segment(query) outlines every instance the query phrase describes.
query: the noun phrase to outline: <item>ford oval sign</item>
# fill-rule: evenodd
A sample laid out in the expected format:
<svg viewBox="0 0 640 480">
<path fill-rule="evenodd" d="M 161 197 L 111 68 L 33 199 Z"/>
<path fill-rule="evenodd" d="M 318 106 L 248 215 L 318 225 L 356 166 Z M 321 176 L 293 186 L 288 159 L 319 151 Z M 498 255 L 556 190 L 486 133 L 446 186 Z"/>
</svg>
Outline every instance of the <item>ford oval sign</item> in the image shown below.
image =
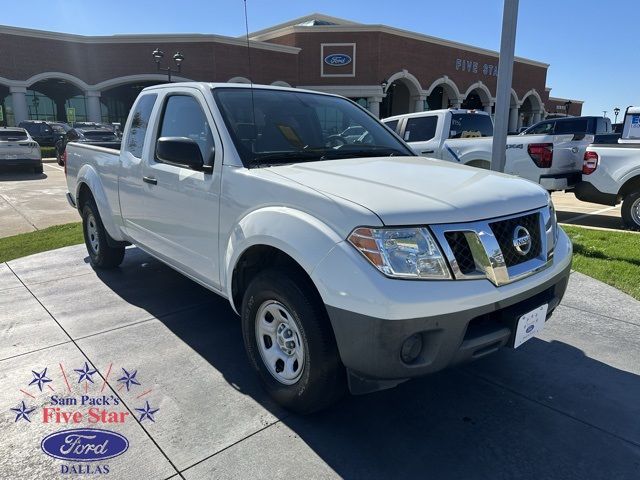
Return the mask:
<svg viewBox="0 0 640 480">
<path fill-rule="evenodd" d="M 41 447 L 44 452 L 52 457 L 63 460 L 84 462 L 99 461 L 116 457 L 124 453 L 128 448 L 129 442 L 123 435 L 106 430 L 86 428 L 88 429 L 74 429 L 59 431 L 46 436 L 41 443 Z"/>
<path fill-rule="evenodd" d="M 333 66 L 342 66 L 350 64 L 352 60 L 351 56 L 344 54 L 330 54 L 324 58 L 324 62 L 328 65 Z"/>
<path fill-rule="evenodd" d="M 527 334 L 529 333 L 534 329 L 534 325 L 530 325 L 526 328 L 526 332 Z"/>
</svg>

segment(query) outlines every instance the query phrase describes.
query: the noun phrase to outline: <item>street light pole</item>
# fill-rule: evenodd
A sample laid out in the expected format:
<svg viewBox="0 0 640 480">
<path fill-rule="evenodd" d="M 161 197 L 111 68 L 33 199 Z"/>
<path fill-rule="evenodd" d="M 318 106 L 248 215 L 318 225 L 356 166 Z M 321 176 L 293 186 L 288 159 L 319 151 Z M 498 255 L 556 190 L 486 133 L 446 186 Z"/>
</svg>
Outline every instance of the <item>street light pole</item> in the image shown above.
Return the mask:
<svg viewBox="0 0 640 480">
<path fill-rule="evenodd" d="M 504 0 L 503 16 L 500 53 L 499 59 L 494 132 L 492 144 L 492 157 L 491 168 L 495 171 L 503 172 L 506 161 L 506 146 L 513 70 L 518 8 L 519 0 Z"/>
<path fill-rule="evenodd" d="M 614 123 L 617 123 L 617 118 L 620 112 L 620 108 L 619 107 L 615 107 L 613 111 L 614 111 L 615 118 Z"/>
<path fill-rule="evenodd" d="M 181 64 L 184 59 L 184 57 L 179 51 L 174 54 L 172 58 L 177 67 L 174 71 L 170 66 L 162 68 L 160 65 L 165 53 L 158 48 L 156 48 L 152 53 L 152 55 L 158 71 L 166 72 L 168 77 L 168 82 L 171 83 L 172 79 L 172 73 L 181 73 Z"/>
<path fill-rule="evenodd" d="M 607 111 L 603 111 L 603 116 L 605 119 L 607 115 Z"/>
</svg>

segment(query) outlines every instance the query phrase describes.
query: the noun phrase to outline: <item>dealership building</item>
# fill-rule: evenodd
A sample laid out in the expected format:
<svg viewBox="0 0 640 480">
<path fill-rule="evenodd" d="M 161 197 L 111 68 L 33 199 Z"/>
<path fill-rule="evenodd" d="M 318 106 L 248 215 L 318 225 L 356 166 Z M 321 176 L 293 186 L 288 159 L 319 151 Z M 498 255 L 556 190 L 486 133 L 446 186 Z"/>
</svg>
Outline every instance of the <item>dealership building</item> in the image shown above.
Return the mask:
<svg viewBox="0 0 640 480">
<path fill-rule="evenodd" d="M 13 125 L 27 119 L 70 121 L 124 122 L 135 97 L 142 88 L 167 81 L 167 74 L 157 71 L 152 52 L 158 48 L 165 53 L 161 66 L 174 66 L 173 55 L 179 51 L 184 58 L 180 73 L 173 75 L 173 81 L 236 82 L 290 86 L 338 94 L 353 99 L 379 117 L 455 106 L 494 112 L 497 78 L 498 53 L 493 51 L 384 25 L 368 25 L 320 14 L 313 14 L 250 34 L 250 64 L 246 39 L 207 34 L 181 34 L 85 36 L 0 26 L 0 125 Z M 510 101 L 509 130 L 514 131 L 551 115 L 581 115 L 582 101 L 552 97 L 546 83 L 548 63 L 516 57 Z"/>
</svg>

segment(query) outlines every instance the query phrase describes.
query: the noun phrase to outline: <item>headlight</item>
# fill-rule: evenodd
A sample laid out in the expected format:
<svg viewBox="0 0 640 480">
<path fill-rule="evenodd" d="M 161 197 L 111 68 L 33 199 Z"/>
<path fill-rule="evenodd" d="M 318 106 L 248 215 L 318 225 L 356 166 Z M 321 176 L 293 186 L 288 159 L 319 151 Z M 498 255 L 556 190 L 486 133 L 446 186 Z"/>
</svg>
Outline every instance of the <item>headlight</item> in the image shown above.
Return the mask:
<svg viewBox="0 0 640 480">
<path fill-rule="evenodd" d="M 349 242 L 359 251 L 379 270 L 387 276 L 401 278 L 432 279 L 451 279 L 450 273 L 446 261 L 434 239 L 426 228 L 379 229 L 375 228 L 360 227 L 354 230 L 348 238 Z"/>
</svg>

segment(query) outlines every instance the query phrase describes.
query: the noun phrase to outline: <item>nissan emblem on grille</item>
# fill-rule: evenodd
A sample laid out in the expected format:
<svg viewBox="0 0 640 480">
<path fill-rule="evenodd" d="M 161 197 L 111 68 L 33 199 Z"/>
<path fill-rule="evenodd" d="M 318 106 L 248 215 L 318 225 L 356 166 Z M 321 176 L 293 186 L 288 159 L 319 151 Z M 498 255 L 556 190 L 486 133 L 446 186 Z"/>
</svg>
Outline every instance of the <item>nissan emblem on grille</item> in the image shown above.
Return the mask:
<svg viewBox="0 0 640 480">
<path fill-rule="evenodd" d="M 513 245 L 517 253 L 523 256 L 527 255 L 531 249 L 532 243 L 531 237 L 529 232 L 524 226 L 519 225 L 514 229 L 513 238 Z"/>
</svg>

